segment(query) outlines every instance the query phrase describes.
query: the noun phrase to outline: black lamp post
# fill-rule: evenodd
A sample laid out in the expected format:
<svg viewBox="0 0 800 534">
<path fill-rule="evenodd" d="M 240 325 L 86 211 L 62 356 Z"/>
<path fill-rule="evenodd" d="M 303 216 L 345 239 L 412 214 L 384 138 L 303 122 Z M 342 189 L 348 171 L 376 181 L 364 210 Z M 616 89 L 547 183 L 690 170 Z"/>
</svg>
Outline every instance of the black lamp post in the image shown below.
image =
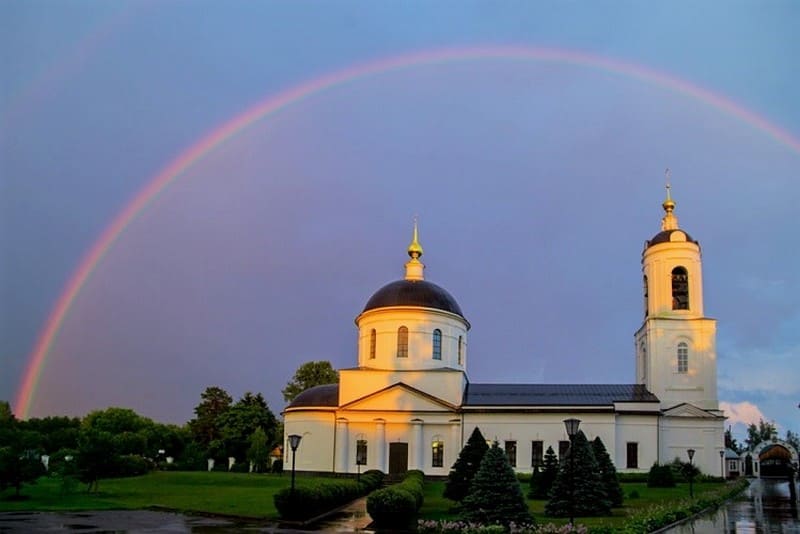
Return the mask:
<svg viewBox="0 0 800 534">
<path fill-rule="evenodd" d="M 687 452 L 690 461 L 689 474 L 689 478 L 690 498 L 694 499 L 693 498 L 693 464 L 692 462 L 695 451 L 694 449 L 688 449 Z"/>
<path fill-rule="evenodd" d="M 292 451 L 292 470 L 291 487 L 291 491 L 292 495 L 294 494 L 295 482 L 295 465 L 296 451 L 303 436 L 295 434 L 293 434 L 288 436 L 289 440 L 289 444 Z"/>
<path fill-rule="evenodd" d="M 570 447 L 569 451 L 570 465 L 570 525 L 574 525 L 574 454 L 574 439 L 578 432 L 580 423 L 579 419 L 571 418 L 563 421 L 570 440 Z"/>
<path fill-rule="evenodd" d="M 721 466 L 721 477 L 723 478 L 723 482 L 725 479 L 724 458 L 725 451 L 724 450 L 719 451 Z"/>
</svg>

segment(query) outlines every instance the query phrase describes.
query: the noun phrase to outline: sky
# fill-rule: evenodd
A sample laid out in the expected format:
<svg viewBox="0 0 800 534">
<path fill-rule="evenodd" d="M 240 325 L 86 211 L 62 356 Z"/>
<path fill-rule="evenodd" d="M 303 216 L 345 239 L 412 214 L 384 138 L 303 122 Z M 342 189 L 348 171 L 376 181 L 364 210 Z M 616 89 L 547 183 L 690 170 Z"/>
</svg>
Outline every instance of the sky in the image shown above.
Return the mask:
<svg viewBox="0 0 800 534">
<path fill-rule="evenodd" d="M 125 406 L 163 422 L 189 421 L 205 387 L 218 385 L 238 399 L 245 391 L 262 392 L 275 413 L 284 407 L 280 391 L 301 363 L 329 359 L 337 369 L 356 365 L 356 317 L 376 289 L 402 276 L 413 218 L 418 215 L 427 278 L 453 293 L 470 322 L 468 374 L 472 382 L 629 383 L 635 380 L 633 335 L 642 322 L 641 257 L 643 242 L 659 231 L 666 169 L 670 168 L 679 225 L 702 244 L 705 312 L 718 320 L 719 399 L 736 429 L 762 417 L 785 429 L 800 430 L 800 325 L 796 209 L 800 196 L 799 4 L 795 2 L 469 2 L 74 1 L 12 0 L 0 3 L 0 398 L 18 405 L 26 377 L 36 375 L 27 416 L 78 415 L 110 406 Z M 147 197 L 159 175 L 163 189 Z"/>
</svg>

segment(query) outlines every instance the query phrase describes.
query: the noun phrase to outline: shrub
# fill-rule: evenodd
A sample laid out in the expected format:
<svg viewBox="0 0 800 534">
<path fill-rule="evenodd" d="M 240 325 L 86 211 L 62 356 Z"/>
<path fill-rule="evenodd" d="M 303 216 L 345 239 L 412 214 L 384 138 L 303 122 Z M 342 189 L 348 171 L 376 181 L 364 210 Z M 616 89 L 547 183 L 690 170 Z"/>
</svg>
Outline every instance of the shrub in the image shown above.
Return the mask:
<svg viewBox="0 0 800 534">
<path fill-rule="evenodd" d="M 120 455 L 115 459 L 112 476 L 121 477 L 130 477 L 144 475 L 152 468 L 152 462 L 138 455 Z"/>
<path fill-rule="evenodd" d="M 271 467 L 271 471 L 274 473 L 278 473 L 279 474 L 283 472 L 283 461 L 282 459 L 278 459 L 273 462 L 273 463 Z"/>
<path fill-rule="evenodd" d="M 281 518 L 287 520 L 302 520 L 312 518 L 336 507 L 347 503 L 371 490 L 381 486 L 384 474 L 376 470 L 370 470 L 362 475 L 360 483 L 352 479 L 341 479 L 326 481 L 313 487 L 297 486 L 293 495 L 291 488 L 285 488 L 274 495 L 273 500 Z"/>
<path fill-rule="evenodd" d="M 629 492 L 628 497 L 631 499 L 639 499 L 640 497 L 640 495 L 638 491 L 636 490 L 631 490 L 633 491 Z"/>
<path fill-rule="evenodd" d="M 672 470 L 669 465 L 659 465 L 658 463 L 654 463 L 649 472 L 648 476 L 647 485 L 651 488 L 667 488 L 676 486 Z"/>
<path fill-rule="evenodd" d="M 415 518 L 416 513 L 423 504 L 424 496 L 424 474 L 418 470 L 413 470 L 408 472 L 401 483 L 372 492 L 367 498 L 367 511 L 377 527 L 390 528 L 402 528 L 409 527 Z"/>
</svg>

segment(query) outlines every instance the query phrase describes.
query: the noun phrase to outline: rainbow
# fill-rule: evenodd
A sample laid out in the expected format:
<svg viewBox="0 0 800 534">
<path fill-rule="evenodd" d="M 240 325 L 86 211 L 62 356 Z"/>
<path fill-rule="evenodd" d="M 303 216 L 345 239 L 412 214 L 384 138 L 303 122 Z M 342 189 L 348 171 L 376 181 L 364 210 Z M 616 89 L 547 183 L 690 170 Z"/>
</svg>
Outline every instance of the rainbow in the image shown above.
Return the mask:
<svg viewBox="0 0 800 534">
<path fill-rule="evenodd" d="M 111 248 L 129 226 L 164 189 L 207 154 L 256 122 L 287 107 L 328 89 L 366 77 L 394 70 L 446 62 L 484 60 L 513 60 L 551 62 L 591 68 L 625 76 L 696 99 L 769 135 L 776 141 L 800 154 L 800 141 L 789 132 L 727 98 L 686 81 L 640 65 L 581 52 L 561 49 L 507 46 L 484 46 L 424 51 L 375 60 L 332 72 L 288 89 L 281 93 L 269 96 L 210 132 L 180 154 L 149 181 L 114 219 L 86 253 L 57 300 L 37 340 L 24 371 L 14 405 L 18 417 L 27 418 L 49 353 L 58 335 L 60 328 L 74 301 L 89 278 Z"/>
</svg>

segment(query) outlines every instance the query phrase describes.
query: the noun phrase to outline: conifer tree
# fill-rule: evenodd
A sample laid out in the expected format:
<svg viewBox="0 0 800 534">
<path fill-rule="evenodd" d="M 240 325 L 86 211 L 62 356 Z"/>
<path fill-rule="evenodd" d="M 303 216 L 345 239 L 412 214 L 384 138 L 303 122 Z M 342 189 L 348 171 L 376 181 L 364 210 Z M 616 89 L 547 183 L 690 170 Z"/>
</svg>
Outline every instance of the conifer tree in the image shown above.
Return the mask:
<svg viewBox="0 0 800 534">
<path fill-rule="evenodd" d="M 444 497 L 454 501 L 461 502 L 467 494 L 473 478 L 479 467 L 485 453 L 489 448 L 484 437 L 477 426 L 475 427 L 468 441 L 459 454 L 458 458 L 451 468 L 446 483 L 444 493 Z"/>
<path fill-rule="evenodd" d="M 533 522 L 519 483 L 505 453 L 496 443 L 487 451 L 473 480 L 468 494 L 463 501 L 464 519 L 485 524 L 502 524 L 506 526 L 510 523 L 523 524 L 529 524 Z"/>
<path fill-rule="evenodd" d="M 568 517 L 572 511 L 575 516 L 594 516 L 610 514 L 610 502 L 607 498 L 600 481 L 599 469 L 590 445 L 584 433 L 580 430 L 575 437 L 566 458 L 560 464 L 559 471 L 550 493 L 550 499 L 545 507 L 545 515 L 559 517 Z"/>
<path fill-rule="evenodd" d="M 592 442 L 592 449 L 599 468 L 600 479 L 607 498 L 611 503 L 611 507 L 618 507 L 622 506 L 623 498 L 623 492 L 617 474 L 616 469 L 599 435 Z"/>
<path fill-rule="evenodd" d="M 539 489 L 542 483 L 542 473 L 539 469 L 538 465 L 534 466 L 529 484 L 530 486 L 529 491 L 527 497 L 530 499 L 538 499 Z"/>
<path fill-rule="evenodd" d="M 548 445 L 544 458 L 543 470 L 541 476 L 541 480 L 537 485 L 535 492 L 533 490 L 531 498 L 538 499 L 547 499 L 550 491 L 558 473 L 559 465 L 558 459 L 552 447 Z"/>
</svg>

